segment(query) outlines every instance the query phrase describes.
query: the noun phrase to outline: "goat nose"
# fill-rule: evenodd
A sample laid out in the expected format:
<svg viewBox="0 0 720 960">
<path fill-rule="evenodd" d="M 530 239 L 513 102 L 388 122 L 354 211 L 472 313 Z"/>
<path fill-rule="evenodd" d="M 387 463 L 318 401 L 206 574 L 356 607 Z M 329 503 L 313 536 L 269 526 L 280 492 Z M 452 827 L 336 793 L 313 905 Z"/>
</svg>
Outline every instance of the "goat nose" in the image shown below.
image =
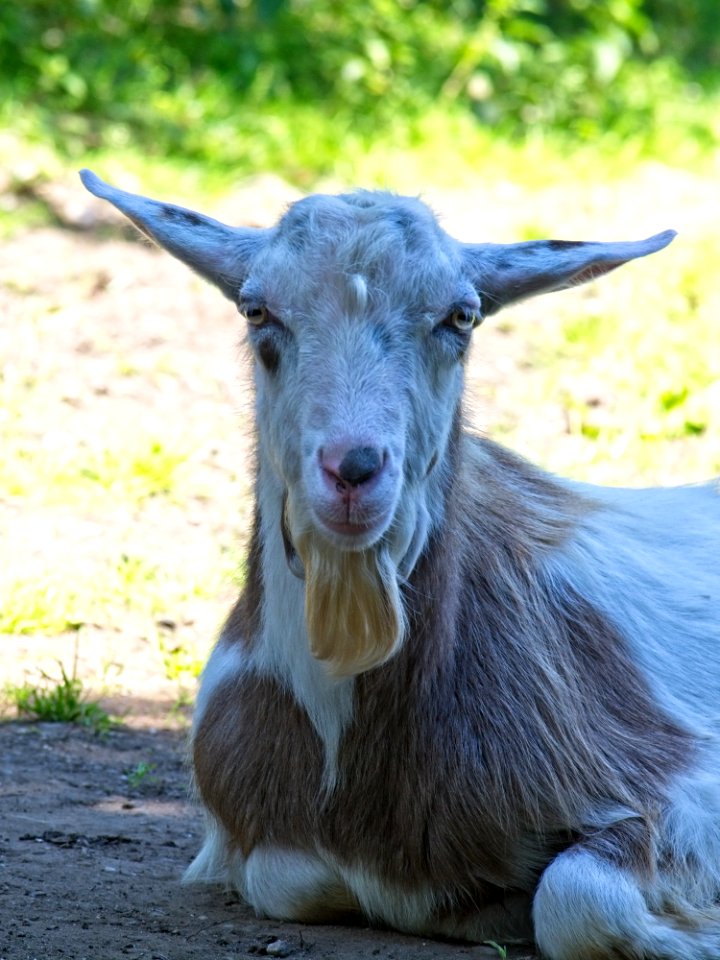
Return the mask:
<svg viewBox="0 0 720 960">
<path fill-rule="evenodd" d="M 378 473 L 382 465 L 382 460 L 378 451 L 371 447 L 360 447 L 351 450 L 344 456 L 339 466 L 338 472 L 341 479 L 353 487 L 365 483 Z"/>
<path fill-rule="evenodd" d="M 382 454 L 376 449 L 372 447 L 357 447 L 335 455 L 330 451 L 324 451 L 322 455 L 322 466 L 327 473 L 338 480 L 342 484 L 354 488 L 366 483 L 378 474 L 382 468 L 384 460 Z"/>
</svg>

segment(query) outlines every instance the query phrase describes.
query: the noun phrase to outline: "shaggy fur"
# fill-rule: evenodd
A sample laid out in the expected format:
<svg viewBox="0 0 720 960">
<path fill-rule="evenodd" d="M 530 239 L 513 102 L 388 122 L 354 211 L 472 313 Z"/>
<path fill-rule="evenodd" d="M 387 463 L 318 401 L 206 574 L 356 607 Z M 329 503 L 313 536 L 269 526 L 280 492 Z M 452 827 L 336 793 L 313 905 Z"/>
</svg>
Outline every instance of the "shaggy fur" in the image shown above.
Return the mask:
<svg viewBox="0 0 720 960">
<path fill-rule="evenodd" d="M 462 430 L 463 363 L 476 321 L 519 298 L 580 283 L 668 244 L 671 231 L 637 243 L 538 242 L 504 245 L 456 243 L 417 200 L 370 193 L 303 199 L 270 231 L 235 230 L 194 213 L 116 190 L 86 172 L 84 182 L 235 301 L 248 319 L 248 343 L 255 361 L 257 437 L 256 506 L 245 587 L 206 666 L 196 707 L 192 755 L 198 791 L 208 813 L 208 835 L 186 879 L 233 884 L 262 915 L 311 921 L 363 916 L 410 932 L 475 940 L 533 938 L 547 960 L 716 960 L 720 955 L 720 498 L 718 484 L 672 490 L 619 491 L 575 485 L 549 476 L 501 447 Z M 377 468 L 358 479 L 342 477 L 335 465 L 364 451 Z"/>
<path fill-rule="evenodd" d="M 400 599 L 396 572 L 385 550 L 341 551 L 330 548 L 312 532 L 298 537 L 297 548 L 304 565 L 306 586 L 305 599 L 306 624 L 311 654 L 326 663 L 333 677 L 352 676 L 378 666 L 390 658 L 402 642 L 404 630 L 404 614 Z"/>
</svg>

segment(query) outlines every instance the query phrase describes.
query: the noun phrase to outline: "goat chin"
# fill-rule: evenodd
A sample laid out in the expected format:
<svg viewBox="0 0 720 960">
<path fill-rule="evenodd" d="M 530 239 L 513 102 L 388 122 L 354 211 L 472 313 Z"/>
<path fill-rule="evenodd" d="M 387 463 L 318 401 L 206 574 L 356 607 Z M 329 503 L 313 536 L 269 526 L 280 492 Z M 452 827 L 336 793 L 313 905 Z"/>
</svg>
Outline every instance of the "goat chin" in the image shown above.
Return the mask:
<svg viewBox="0 0 720 960">
<path fill-rule="evenodd" d="M 294 537 L 295 546 L 304 566 L 305 576 L 305 616 L 311 651 L 314 656 L 325 663 L 331 675 L 340 678 L 359 674 L 383 663 L 395 653 L 402 642 L 405 630 L 405 617 L 399 591 L 397 569 L 384 545 L 379 545 L 360 551 L 340 551 L 311 530 Z"/>
</svg>

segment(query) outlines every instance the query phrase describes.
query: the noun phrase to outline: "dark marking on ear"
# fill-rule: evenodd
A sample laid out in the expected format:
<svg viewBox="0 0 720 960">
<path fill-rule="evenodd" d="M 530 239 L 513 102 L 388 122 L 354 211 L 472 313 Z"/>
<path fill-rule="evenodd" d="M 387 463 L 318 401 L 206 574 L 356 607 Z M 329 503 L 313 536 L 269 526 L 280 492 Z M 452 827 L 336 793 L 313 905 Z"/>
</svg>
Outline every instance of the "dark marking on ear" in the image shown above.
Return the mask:
<svg viewBox="0 0 720 960">
<path fill-rule="evenodd" d="M 493 260 L 492 265 L 494 269 L 502 271 L 509 271 L 516 268 L 516 262 L 511 256 L 498 256 Z M 534 253 L 534 251 L 527 249 L 525 253 Z"/>
<path fill-rule="evenodd" d="M 205 222 L 203 217 L 190 211 L 184 210 L 171 205 L 162 205 L 162 214 L 165 219 L 186 223 L 192 226 L 200 226 Z"/>
<path fill-rule="evenodd" d="M 555 250 L 567 249 L 585 245 L 583 241 L 549 240 L 548 240 L 547 245 L 550 249 Z"/>
</svg>

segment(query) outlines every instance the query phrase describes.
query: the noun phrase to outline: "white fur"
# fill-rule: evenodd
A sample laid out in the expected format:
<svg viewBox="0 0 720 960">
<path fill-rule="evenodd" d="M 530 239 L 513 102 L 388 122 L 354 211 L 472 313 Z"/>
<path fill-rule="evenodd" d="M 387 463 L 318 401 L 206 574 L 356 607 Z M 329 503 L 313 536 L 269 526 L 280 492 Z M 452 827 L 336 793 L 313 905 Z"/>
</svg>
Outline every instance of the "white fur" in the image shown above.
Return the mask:
<svg viewBox="0 0 720 960">
<path fill-rule="evenodd" d="M 637 882 L 626 872 L 586 851 L 571 849 L 557 857 L 544 871 L 534 899 L 533 914 L 536 941 L 541 951 L 553 960 L 595 960 L 599 957 L 627 957 L 657 960 L 716 960 L 720 955 L 720 924 L 714 930 L 706 927 L 701 931 L 676 929 L 666 920 L 661 920 L 651 913 Z"/>
<path fill-rule="evenodd" d="M 297 851 L 276 848 L 258 847 L 250 855 L 245 865 L 244 896 L 259 914 L 279 918 L 291 918 L 304 919 L 312 904 L 324 904 L 336 893 L 342 894 L 344 887 L 339 873 L 319 857 Z"/>
<path fill-rule="evenodd" d="M 185 884 L 200 883 L 220 884 L 237 889 L 242 895 L 244 890 L 244 866 L 242 857 L 236 850 L 230 854 L 232 847 L 228 833 L 209 812 L 205 814 L 205 835 L 202 848 L 184 873 L 182 880 Z"/>
<path fill-rule="evenodd" d="M 427 888 L 410 891 L 406 888 L 396 888 L 382 881 L 359 865 L 346 866 L 341 869 L 343 878 L 358 900 L 366 916 L 375 921 L 380 921 L 407 932 L 418 933 L 427 932 L 436 903 L 435 892 Z"/>
<path fill-rule="evenodd" d="M 428 888 L 413 891 L 381 881 L 371 872 L 358 865 L 341 864 L 329 853 L 322 851 L 315 854 L 293 850 L 270 847 L 254 849 L 241 871 L 232 872 L 231 881 L 259 914 L 278 918 L 305 919 L 313 904 L 321 905 L 337 898 L 354 900 L 368 919 L 417 935 L 436 935 L 480 941 L 487 939 L 514 939 L 531 937 L 529 896 L 509 894 L 506 902 L 486 908 L 461 921 L 450 917 L 438 922 L 437 911 L 440 904 L 436 891 Z"/>
<path fill-rule="evenodd" d="M 646 891 L 649 907 L 658 911 L 673 903 L 690 915 L 715 908 L 720 881 L 720 753 L 714 740 L 702 744 L 699 761 L 689 772 L 677 779 L 670 791 L 669 802 L 663 814 L 659 832 L 660 858 L 661 863 L 669 856 L 674 867 L 671 871 L 659 869 L 654 884 Z"/>
<path fill-rule="evenodd" d="M 718 539 L 720 524 L 720 485 L 716 482 L 697 486 L 635 490 L 577 486 L 580 491 L 600 506 L 588 514 L 572 541 L 548 563 L 572 583 L 580 594 L 589 598 L 621 629 L 660 702 L 680 723 L 700 732 L 720 734 L 720 671 L 715 667 L 720 649 L 720 562 Z"/>
<path fill-rule="evenodd" d="M 217 689 L 225 683 L 236 679 L 249 669 L 249 660 L 238 638 L 225 638 L 221 636 L 211 652 L 202 674 L 196 698 L 193 719 L 193 730 L 197 730 L 204 716 L 205 712 Z"/>
<path fill-rule="evenodd" d="M 202 679 L 195 724 L 207 715 L 207 704 L 224 682 L 248 673 L 274 678 L 305 709 L 324 747 L 324 786 L 329 792 L 336 782 L 340 742 L 353 717 L 354 680 L 334 680 L 311 654 L 304 619 L 304 588 L 288 567 L 280 528 L 286 497 L 296 519 L 340 550 L 386 549 L 400 578 L 408 578 L 433 529 L 442 524 L 450 461 L 449 434 L 462 395 L 464 358 L 476 319 L 532 294 L 569 287 L 668 245 L 673 231 L 633 243 L 460 244 L 443 232 L 431 213 L 420 201 L 378 193 L 311 197 L 294 204 L 273 231 L 236 230 L 190 212 L 117 190 L 86 171 L 82 175 L 88 190 L 113 203 L 173 254 L 219 286 L 248 316 L 248 341 L 255 363 L 263 590 L 262 623 L 257 637 L 221 637 Z M 680 490 L 618 491 L 581 487 L 582 499 L 592 501 L 564 546 L 538 546 L 526 566 L 569 614 L 578 596 L 627 643 L 660 708 L 694 737 L 685 773 L 658 785 L 659 809 L 646 811 L 654 830 L 654 872 L 644 881 L 578 844 L 546 865 L 535 894 L 533 912 L 537 942 L 549 960 L 720 960 L 720 933 L 715 902 L 720 892 L 720 556 L 720 488 L 717 484 Z M 361 863 L 340 863 L 322 852 L 255 848 L 245 864 L 223 829 L 211 818 L 206 842 L 186 878 L 232 881 L 258 911 L 280 917 L 302 916 L 313 901 L 353 894 L 367 916 L 411 932 L 501 938 L 505 918 L 514 930 L 524 931 L 528 897 L 509 895 L 506 905 L 455 918 L 441 891 L 385 884 Z M 333 483 L 324 453 L 345 454 L 369 445 L 381 467 L 351 487 Z M 488 490 L 466 462 L 461 475 L 482 504 L 503 493 L 502 482 L 490 477 Z M 612 818 L 616 796 L 592 796 L 582 829 Z M 541 644 L 550 626 L 540 615 L 527 629 L 527 642 Z M 512 494 L 534 498 L 534 481 L 525 477 Z M 537 499 L 538 518 L 552 528 L 552 507 Z M 504 603 L 501 591 L 484 599 L 488 607 Z M 533 597 L 521 595 L 530 617 Z M 573 523 L 572 496 L 565 522 Z"/>
<path fill-rule="evenodd" d="M 450 914 L 442 919 L 438 919 L 438 909 L 451 905 L 443 902 L 437 891 L 429 887 L 410 890 L 405 886 L 397 886 L 382 881 L 371 872 L 358 865 L 338 865 L 338 871 L 360 905 L 365 915 L 371 919 L 408 933 L 423 936 L 442 936 L 479 942 L 490 939 L 504 940 L 531 939 L 532 933 L 530 922 L 530 900 L 525 894 L 509 895 L 505 902 L 479 909 L 470 916 L 457 919 Z"/>
<path fill-rule="evenodd" d="M 331 677 L 324 665 L 311 655 L 304 618 L 304 584 L 288 569 L 279 522 L 267 522 L 263 528 L 263 577 L 266 587 L 272 591 L 273 602 L 265 604 L 262 629 L 250 661 L 253 669 L 258 673 L 276 678 L 285 685 L 306 711 L 323 745 L 325 755 L 324 780 L 328 789 L 334 784 L 340 738 L 352 716 L 354 683 L 352 679 L 336 679 Z M 279 517 L 282 494 L 270 478 L 259 492 L 264 517 Z"/>
</svg>

